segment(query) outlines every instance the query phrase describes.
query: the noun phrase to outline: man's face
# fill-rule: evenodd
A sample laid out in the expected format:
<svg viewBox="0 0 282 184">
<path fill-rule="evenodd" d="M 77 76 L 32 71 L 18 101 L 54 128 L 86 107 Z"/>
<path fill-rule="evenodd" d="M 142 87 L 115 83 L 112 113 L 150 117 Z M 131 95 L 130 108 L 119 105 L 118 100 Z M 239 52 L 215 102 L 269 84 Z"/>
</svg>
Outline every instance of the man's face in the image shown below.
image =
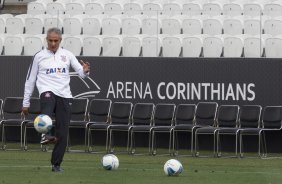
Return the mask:
<svg viewBox="0 0 282 184">
<path fill-rule="evenodd" d="M 55 52 L 57 51 L 59 47 L 61 42 L 61 38 L 57 33 L 53 32 L 52 32 L 48 34 L 46 39 L 47 39 L 48 46 L 48 50 Z"/>
</svg>

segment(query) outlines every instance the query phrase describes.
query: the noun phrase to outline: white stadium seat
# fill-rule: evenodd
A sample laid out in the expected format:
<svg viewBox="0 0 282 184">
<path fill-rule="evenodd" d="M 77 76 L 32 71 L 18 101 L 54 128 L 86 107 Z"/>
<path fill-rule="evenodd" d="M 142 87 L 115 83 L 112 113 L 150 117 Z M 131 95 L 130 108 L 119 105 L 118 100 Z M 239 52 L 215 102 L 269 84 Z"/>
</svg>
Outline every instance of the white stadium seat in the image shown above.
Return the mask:
<svg viewBox="0 0 282 184">
<path fill-rule="evenodd" d="M 49 17 L 51 18 L 46 18 L 44 24 L 44 29 L 46 33 L 48 29 L 55 27 L 59 28 L 61 31 L 63 27 L 63 22 L 61 18 L 53 17 Z"/>
<path fill-rule="evenodd" d="M 0 14 L 0 34 L 2 34 L 6 33 L 6 22 L 7 18 L 10 18 L 15 17 L 11 14 Z"/>
<path fill-rule="evenodd" d="M 244 38 L 243 40 L 242 36 L 229 35 L 225 35 L 224 40 L 224 46 L 223 44 L 224 53 L 223 51 L 224 57 L 241 57 L 243 53 L 244 43 Z"/>
<path fill-rule="evenodd" d="M 274 37 L 270 37 L 265 40 L 265 54 L 266 58 L 282 58 L 282 54 L 281 50 L 282 46 L 282 39 L 281 35 Z"/>
<path fill-rule="evenodd" d="M 66 17 L 63 21 L 64 34 L 77 35 L 81 34 L 82 32 L 83 20 L 84 18 L 88 18 L 88 15 L 78 15 L 71 17 L 67 18 Z"/>
<path fill-rule="evenodd" d="M 262 34 L 263 31 L 262 26 L 262 21 L 260 17 L 246 17 L 244 20 L 244 34 L 249 34 L 253 35 Z"/>
<path fill-rule="evenodd" d="M 48 2 L 46 9 L 46 14 L 55 15 L 57 15 L 64 14 L 66 9 L 65 5 L 66 4 L 58 1 L 55 2 L 49 3 Z"/>
<path fill-rule="evenodd" d="M 183 34 L 192 34 L 190 35 L 197 34 L 195 35 L 199 34 L 202 34 L 203 22 L 201 17 L 199 16 L 194 16 L 190 17 L 186 17 L 182 19 L 182 28 Z"/>
<path fill-rule="evenodd" d="M 187 35 L 188 36 L 184 35 L 182 39 L 182 56 L 185 57 L 200 57 L 202 53 L 203 44 L 203 40 L 206 35 L 202 34 L 200 35 L 195 35 L 191 36 Z"/>
<path fill-rule="evenodd" d="M 141 36 L 137 35 L 138 36 L 131 35 L 133 36 L 127 36 L 123 37 L 122 43 L 123 53 L 122 55 L 128 57 L 136 57 L 140 56 L 142 45 L 142 40 Z"/>
<path fill-rule="evenodd" d="M 79 36 L 65 36 L 62 41 L 63 43 L 62 42 L 63 48 L 64 48 L 72 52 L 75 56 L 79 56 L 81 54 L 82 46 L 82 38 Z"/>
<path fill-rule="evenodd" d="M 191 1 L 193 2 L 188 2 L 183 4 L 183 8 L 182 13 L 183 15 L 196 16 L 201 15 L 202 13 L 202 2 L 198 1 Z"/>
<path fill-rule="evenodd" d="M 204 38 L 203 45 L 203 56 L 206 57 L 221 57 L 223 49 L 223 39 L 221 35 L 219 36 L 206 36 L 208 37 Z"/>
<path fill-rule="evenodd" d="M 39 51 L 42 50 L 43 46 L 44 46 L 43 42 L 42 37 L 38 36 L 34 36 L 33 35 L 25 37 L 24 42 L 24 46 L 23 44 L 24 49 L 23 51 L 23 55 L 30 56 L 34 55 L 35 54 Z"/>
<path fill-rule="evenodd" d="M 107 15 L 121 15 L 123 13 L 123 9 L 124 1 L 120 0 L 116 0 L 112 2 L 105 3 L 104 8 L 104 13 Z"/>
<path fill-rule="evenodd" d="M 258 0 L 256 1 L 252 1 L 248 2 L 243 5 L 243 14 L 246 16 L 260 16 L 262 14 L 263 6 L 264 6 L 263 3 Z"/>
<path fill-rule="evenodd" d="M 83 41 L 83 51 L 82 55 L 85 56 L 100 56 L 102 49 L 102 37 L 100 36 L 84 36 Z"/>
<path fill-rule="evenodd" d="M 11 14 L 0 14 L 0 34 L 7 32 L 6 31 L 6 22 L 7 18 L 10 18 L 15 17 Z"/>
<path fill-rule="evenodd" d="M 83 34 L 86 35 L 100 35 L 101 33 L 102 25 L 102 21 L 104 17 L 104 15 L 96 15 L 94 16 L 90 16 L 92 17 L 85 18 L 82 20 Z"/>
<path fill-rule="evenodd" d="M 41 34 L 43 33 L 44 25 L 45 18 L 48 16 L 50 17 L 50 15 L 44 14 L 40 14 L 42 15 L 37 15 L 33 17 L 26 18 L 25 21 L 25 33 L 28 34 Z M 46 17 L 44 18 L 42 17 Z"/>
<path fill-rule="evenodd" d="M 162 56 L 165 57 L 179 57 L 181 53 L 182 47 L 182 39 L 181 37 L 173 36 L 163 36 L 162 39 Z"/>
<path fill-rule="evenodd" d="M 22 54 L 23 48 L 24 38 L 20 36 L 16 35 L 11 35 L 13 36 L 8 36 L 5 38 L 4 45 L 4 54 L 2 55 L 9 55 L 9 56 L 13 55 L 17 55 L 17 56 Z"/>
<path fill-rule="evenodd" d="M 222 34 L 223 26 L 223 21 L 221 16 L 217 16 L 215 17 L 207 18 L 203 19 L 203 34 L 216 35 Z"/>
<path fill-rule="evenodd" d="M 102 47 L 103 51 L 102 52 L 102 56 L 120 56 L 122 44 L 122 40 L 120 36 L 107 36 L 103 38 L 102 43 Z"/>
<path fill-rule="evenodd" d="M 66 4 L 65 9 L 65 14 L 68 14 L 72 16 L 76 15 L 80 15 L 84 13 L 85 9 L 85 4 L 81 2 L 77 1 L 75 2 L 71 2 Z"/>
<path fill-rule="evenodd" d="M 141 30 L 142 22 L 142 20 L 140 16 L 133 16 L 131 17 L 127 17 L 122 19 L 122 34 L 125 35 L 131 35 L 140 34 Z"/>
<path fill-rule="evenodd" d="M 173 1 L 165 3 L 164 2 L 163 9 L 163 15 L 173 16 L 176 15 L 181 15 L 182 11 L 183 3 L 183 1 Z"/>
<path fill-rule="evenodd" d="M 250 58 L 258 58 L 263 56 L 265 45 L 265 39 L 270 36 L 269 35 L 261 34 L 259 35 L 245 35 L 244 42 L 244 56 Z"/>
<path fill-rule="evenodd" d="M 18 16 L 7 18 L 6 21 L 6 33 L 11 34 L 22 34 L 24 33 L 25 23 L 25 16 L 24 16 L 16 15 Z"/>
<path fill-rule="evenodd" d="M 114 17 L 107 17 L 103 18 L 102 23 L 102 34 L 105 35 L 117 35 L 121 34 L 121 21 L 120 17 L 116 16 L 112 16 Z"/>
<path fill-rule="evenodd" d="M 223 8 L 223 4 L 219 1 L 213 1 L 209 2 L 203 4 L 203 9 L 202 11 L 203 15 L 214 16 L 218 16 L 222 14 Z"/>
<path fill-rule="evenodd" d="M 243 13 L 243 3 L 238 1 L 234 1 L 232 2 L 227 2 L 223 4 L 223 15 L 232 16 L 241 16 Z"/>
<path fill-rule="evenodd" d="M 158 16 L 162 14 L 163 6 L 163 2 L 161 1 L 155 0 L 157 1 L 151 1 L 144 3 L 143 8 L 143 13 L 144 15 L 153 16 Z"/>
<path fill-rule="evenodd" d="M 265 34 L 269 34 L 274 36 L 279 35 L 281 35 L 282 33 L 282 18 L 281 16 L 279 17 L 274 17 L 270 19 L 265 20 L 263 25 L 264 31 Z"/>
<path fill-rule="evenodd" d="M 270 2 L 264 5 L 263 14 L 264 15 L 275 17 L 280 16 L 282 16 L 282 1 L 277 1 L 279 0 L 271 2 Z"/>
<path fill-rule="evenodd" d="M 225 18 L 223 21 L 223 30 L 224 34 L 234 35 L 238 35 L 243 33 L 244 24 L 243 19 L 241 16 L 239 16 L 235 17 Z"/>
<path fill-rule="evenodd" d="M 154 35 L 162 33 L 161 32 L 161 23 L 160 19 L 159 19 L 155 17 L 147 17 L 149 18 L 144 18 L 142 21 L 142 34 Z"/>
<path fill-rule="evenodd" d="M 96 1 L 92 2 L 85 4 L 85 14 L 90 15 L 99 15 L 103 13 L 104 13 L 104 3 L 100 1 Z"/>
<path fill-rule="evenodd" d="M 152 35 L 150 36 L 144 36 L 142 40 L 142 56 L 145 57 L 158 57 L 160 55 L 161 47 L 162 46 L 160 38 L 156 35 Z"/>
<path fill-rule="evenodd" d="M 172 17 L 164 18 L 161 20 L 162 29 L 162 33 L 165 34 L 173 35 L 177 34 L 181 34 L 181 30 L 182 24 L 180 16 L 176 16 Z"/>
<path fill-rule="evenodd" d="M 45 14 L 47 6 L 47 3 L 50 3 L 54 1 L 48 0 L 50 1 L 46 0 L 45 2 L 42 0 L 40 1 L 36 0 L 38 1 L 29 2 L 27 5 L 27 14 L 31 14 L 36 15 L 41 14 Z"/>
<path fill-rule="evenodd" d="M 137 1 L 135 2 L 128 2 L 124 4 L 124 14 L 130 16 L 136 15 L 140 15 L 144 12 L 142 11 L 143 9 L 143 3 L 139 2 L 141 1 Z"/>
</svg>

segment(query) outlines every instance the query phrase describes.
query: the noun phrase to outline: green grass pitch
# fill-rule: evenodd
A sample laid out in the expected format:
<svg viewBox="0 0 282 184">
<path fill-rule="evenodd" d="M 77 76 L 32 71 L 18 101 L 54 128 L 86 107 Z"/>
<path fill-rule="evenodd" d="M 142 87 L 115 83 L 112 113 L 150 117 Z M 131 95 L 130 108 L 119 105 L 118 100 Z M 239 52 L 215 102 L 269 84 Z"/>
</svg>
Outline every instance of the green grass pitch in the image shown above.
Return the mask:
<svg viewBox="0 0 282 184">
<path fill-rule="evenodd" d="M 168 183 L 183 184 L 275 184 L 280 184 L 282 180 L 282 159 L 277 158 L 273 159 L 247 158 L 206 158 L 184 157 L 156 156 L 135 156 L 124 154 L 115 154 L 119 158 L 120 164 L 118 170 L 112 171 L 107 171 L 102 168 L 101 163 L 102 153 L 67 152 L 62 165 L 65 171 L 62 173 L 55 173 L 51 172 L 50 161 L 51 152 L 33 151 L 30 150 L 26 151 L 6 151 L 0 150 L 0 184 L 55 184 L 59 183 L 66 184 L 105 184 L 109 183 L 120 184 L 164 184 Z M 179 176 L 173 177 L 164 175 L 163 166 L 166 161 L 172 158 L 178 159 L 182 164 L 185 170 Z"/>
</svg>

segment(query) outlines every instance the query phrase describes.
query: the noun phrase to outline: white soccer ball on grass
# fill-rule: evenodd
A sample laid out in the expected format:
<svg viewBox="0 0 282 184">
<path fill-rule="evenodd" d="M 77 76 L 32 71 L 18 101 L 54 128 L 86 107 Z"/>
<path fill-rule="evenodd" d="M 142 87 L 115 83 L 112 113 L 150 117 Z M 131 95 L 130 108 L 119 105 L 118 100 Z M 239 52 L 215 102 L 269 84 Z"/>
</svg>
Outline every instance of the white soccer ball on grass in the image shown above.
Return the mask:
<svg viewBox="0 0 282 184">
<path fill-rule="evenodd" d="M 164 171 L 166 175 L 171 176 L 178 176 L 181 172 L 182 174 L 183 168 L 182 164 L 177 160 L 175 159 L 171 159 L 167 161 L 164 165 Z"/>
<path fill-rule="evenodd" d="M 105 170 L 114 170 L 118 169 L 119 165 L 119 159 L 113 154 L 106 154 L 108 155 L 104 155 L 101 161 L 102 165 Z"/>
</svg>

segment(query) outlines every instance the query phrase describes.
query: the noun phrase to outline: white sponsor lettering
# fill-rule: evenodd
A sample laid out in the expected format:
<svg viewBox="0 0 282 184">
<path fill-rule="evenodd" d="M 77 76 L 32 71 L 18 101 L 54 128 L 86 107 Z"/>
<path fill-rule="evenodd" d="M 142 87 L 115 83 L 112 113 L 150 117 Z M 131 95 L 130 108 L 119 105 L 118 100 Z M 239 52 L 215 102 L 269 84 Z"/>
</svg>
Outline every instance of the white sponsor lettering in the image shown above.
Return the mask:
<svg viewBox="0 0 282 184">
<path fill-rule="evenodd" d="M 252 84 L 249 84 L 247 88 L 248 92 L 251 96 L 248 96 L 247 99 L 249 101 L 254 101 L 255 99 L 255 92 L 250 88 L 255 88 L 255 84 L 251 83 Z"/>
<path fill-rule="evenodd" d="M 159 82 L 156 87 L 156 91 L 152 92 L 151 87 L 149 82 L 130 82 L 132 81 L 123 82 L 119 81 L 115 82 L 110 81 L 107 93 L 107 98 L 111 98 L 118 99 L 116 98 L 126 99 L 153 99 L 154 96 L 161 100 L 200 100 L 233 101 L 240 101 L 238 100 L 247 101 L 255 101 L 255 83 L 206 83 L 185 83 L 163 82 Z"/>
<path fill-rule="evenodd" d="M 153 99 L 152 93 L 151 90 L 150 85 L 147 81 L 146 83 L 140 82 L 141 83 L 133 82 L 123 82 L 117 81 L 115 85 L 112 81 L 111 81 L 108 88 L 107 94 L 107 98 L 114 98 L 114 99 L 118 98 L 125 99 Z"/>
</svg>

